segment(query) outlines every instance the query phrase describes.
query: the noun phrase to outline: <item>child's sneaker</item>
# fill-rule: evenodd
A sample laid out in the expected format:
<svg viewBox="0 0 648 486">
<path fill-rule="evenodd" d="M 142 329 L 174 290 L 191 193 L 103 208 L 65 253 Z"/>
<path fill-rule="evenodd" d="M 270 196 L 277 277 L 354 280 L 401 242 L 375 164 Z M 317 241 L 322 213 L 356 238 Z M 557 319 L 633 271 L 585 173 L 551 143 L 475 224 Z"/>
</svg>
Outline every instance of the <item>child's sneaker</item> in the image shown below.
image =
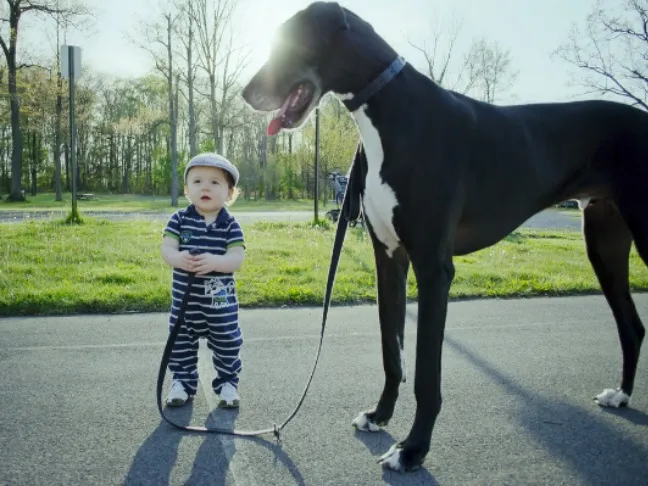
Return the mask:
<svg viewBox="0 0 648 486">
<path fill-rule="evenodd" d="M 227 382 L 222 386 L 221 391 L 219 395 L 221 399 L 217 407 L 224 408 L 238 408 L 240 399 L 236 389 L 231 383 Z"/>
<path fill-rule="evenodd" d="M 183 385 L 181 381 L 177 380 L 172 381 L 171 389 L 166 399 L 166 405 L 171 406 L 178 407 L 184 405 L 190 398 Z"/>
</svg>

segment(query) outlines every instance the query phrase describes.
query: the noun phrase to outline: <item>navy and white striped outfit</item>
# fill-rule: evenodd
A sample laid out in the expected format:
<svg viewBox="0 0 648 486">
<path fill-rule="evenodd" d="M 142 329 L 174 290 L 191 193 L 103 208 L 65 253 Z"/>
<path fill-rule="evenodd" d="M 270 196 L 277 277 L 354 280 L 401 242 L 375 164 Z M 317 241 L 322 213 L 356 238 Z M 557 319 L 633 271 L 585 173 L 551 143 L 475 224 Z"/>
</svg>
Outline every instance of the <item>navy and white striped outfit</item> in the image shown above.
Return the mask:
<svg viewBox="0 0 648 486">
<path fill-rule="evenodd" d="M 217 395 L 226 381 L 237 388 L 242 365 L 239 354 L 243 339 L 238 320 L 238 302 L 234 274 L 213 272 L 206 275 L 196 275 L 185 314 L 185 326 L 178 335 L 169 360 L 169 367 L 174 379 L 181 381 L 189 395 L 195 395 L 198 382 L 197 366 L 199 338 L 206 338 L 208 347 L 212 352 L 212 359 L 217 375 L 211 384 Z M 178 240 L 180 251 L 197 248 L 203 253 L 222 255 L 233 246 L 245 246 L 243 233 L 239 224 L 226 208 L 222 208 L 216 220 L 208 226 L 200 213 L 191 205 L 172 215 L 163 233 Z M 175 325 L 188 281 L 188 273 L 174 267 L 172 289 L 172 303 L 169 321 L 169 330 Z"/>
</svg>

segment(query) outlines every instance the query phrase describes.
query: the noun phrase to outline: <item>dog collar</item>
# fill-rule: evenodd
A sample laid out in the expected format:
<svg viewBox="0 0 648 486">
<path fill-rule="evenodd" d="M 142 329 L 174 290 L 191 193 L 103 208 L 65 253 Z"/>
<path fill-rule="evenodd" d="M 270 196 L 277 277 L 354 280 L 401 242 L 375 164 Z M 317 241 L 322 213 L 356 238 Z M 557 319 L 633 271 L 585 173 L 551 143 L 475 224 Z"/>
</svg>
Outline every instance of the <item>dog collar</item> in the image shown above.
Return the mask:
<svg viewBox="0 0 648 486">
<path fill-rule="evenodd" d="M 388 83 L 404 68 L 406 61 L 399 55 L 382 73 L 356 95 L 351 99 L 342 101 L 349 111 L 353 112 L 359 108 L 378 92 Z"/>
</svg>

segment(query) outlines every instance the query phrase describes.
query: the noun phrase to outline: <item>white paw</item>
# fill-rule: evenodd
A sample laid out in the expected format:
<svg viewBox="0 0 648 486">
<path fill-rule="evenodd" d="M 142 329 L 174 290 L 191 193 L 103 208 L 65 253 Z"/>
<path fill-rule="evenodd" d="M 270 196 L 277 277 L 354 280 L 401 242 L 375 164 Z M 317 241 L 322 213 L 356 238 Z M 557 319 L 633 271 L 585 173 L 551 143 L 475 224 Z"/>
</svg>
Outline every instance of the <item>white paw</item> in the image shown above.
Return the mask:
<svg viewBox="0 0 648 486">
<path fill-rule="evenodd" d="M 398 444 L 394 444 L 386 453 L 381 456 L 378 462 L 385 468 L 393 470 L 399 472 L 403 472 L 403 467 L 401 463 L 401 455 L 402 449 L 398 448 Z"/>
<path fill-rule="evenodd" d="M 380 427 L 374 422 L 370 420 L 367 416 L 366 412 L 362 412 L 353 420 L 352 425 L 356 427 L 358 430 L 365 431 L 376 432 L 380 430 Z"/>
<path fill-rule="evenodd" d="M 621 390 L 605 389 L 604 391 L 595 397 L 595 401 L 601 406 L 606 407 L 615 407 L 617 408 L 623 405 L 628 405 L 630 398 L 628 395 Z"/>
</svg>

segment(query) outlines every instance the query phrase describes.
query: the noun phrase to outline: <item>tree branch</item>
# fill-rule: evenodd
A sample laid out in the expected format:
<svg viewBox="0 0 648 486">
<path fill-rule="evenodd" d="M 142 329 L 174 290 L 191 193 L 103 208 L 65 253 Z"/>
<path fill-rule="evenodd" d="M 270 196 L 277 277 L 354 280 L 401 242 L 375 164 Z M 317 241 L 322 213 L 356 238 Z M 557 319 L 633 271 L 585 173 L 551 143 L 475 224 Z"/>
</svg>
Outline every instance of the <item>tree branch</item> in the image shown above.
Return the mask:
<svg viewBox="0 0 648 486">
<path fill-rule="evenodd" d="M 36 64 L 22 63 L 16 67 L 16 70 L 19 70 L 23 68 L 39 68 L 49 72 L 50 68 Z"/>
<path fill-rule="evenodd" d="M 8 48 L 2 36 L 0 34 L 0 45 L 5 55 L 7 60 L 9 59 L 10 55 Z"/>
<path fill-rule="evenodd" d="M 32 10 L 38 11 L 50 14 L 62 14 L 67 12 L 71 9 L 58 9 L 45 5 L 32 3 L 30 0 L 26 0 L 27 5 L 19 9 L 21 13 L 23 13 Z"/>
</svg>

